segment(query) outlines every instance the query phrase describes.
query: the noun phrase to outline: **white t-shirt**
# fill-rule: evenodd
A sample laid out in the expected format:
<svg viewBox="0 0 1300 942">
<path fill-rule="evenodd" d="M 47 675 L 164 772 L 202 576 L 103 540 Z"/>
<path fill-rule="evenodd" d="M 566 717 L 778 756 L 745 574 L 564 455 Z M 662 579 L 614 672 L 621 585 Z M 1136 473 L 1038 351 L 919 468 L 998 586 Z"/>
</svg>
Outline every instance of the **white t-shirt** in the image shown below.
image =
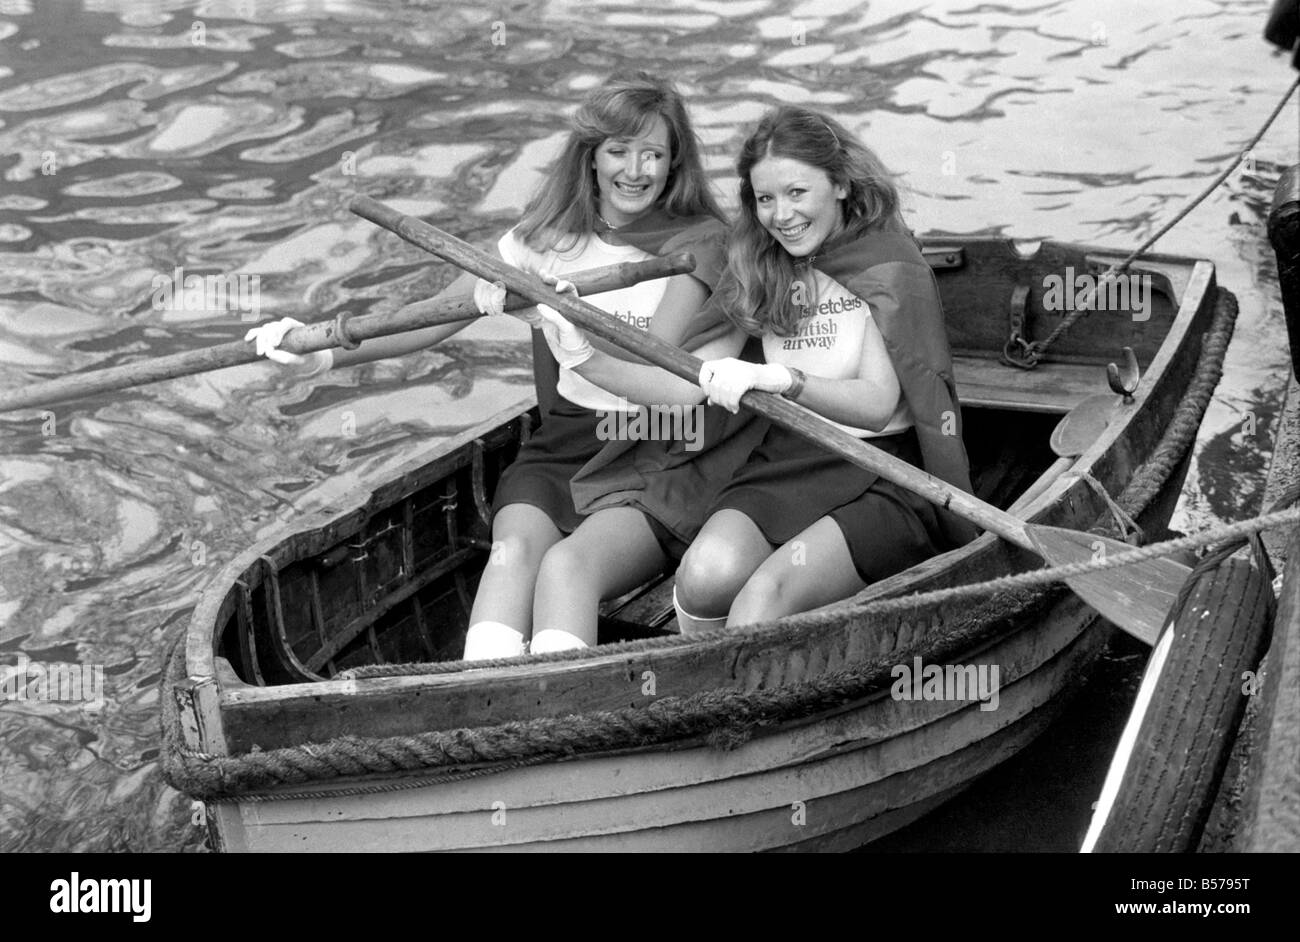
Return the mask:
<svg viewBox="0 0 1300 942">
<path fill-rule="evenodd" d="M 815 288 L 812 311 L 800 324 L 798 333 L 791 338 L 766 333 L 762 340 L 765 360 L 797 368 L 809 374 L 834 379 L 858 378 L 863 355 L 863 341 L 868 329 L 877 331 L 868 303 L 814 267 Z M 847 433 L 863 438 L 894 434 L 911 427 L 914 422 L 905 400 L 902 396 L 888 424 L 879 432 L 832 423 Z M 892 365 L 884 367 L 893 372 Z"/>
<path fill-rule="evenodd" d="M 571 250 L 561 253 L 551 250 L 539 252 L 529 247 L 510 230 L 497 244 L 501 257 L 510 264 L 536 274 L 548 273 L 560 275 L 626 262 L 639 262 L 654 257 L 631 245 L 610 245 L 592 233 L 580 238 Z M 646 330 L 666 290 L 668 278 L 661 278 L 616 290 L 588 296 L 583 299 L 642 331 Z M 637 407 L 624 399 L 594 384 L 567 368 L 561 368 L 557 385 L 558 393 L 575 404 L 596 411 L 635 411 Z"/>
</svg>

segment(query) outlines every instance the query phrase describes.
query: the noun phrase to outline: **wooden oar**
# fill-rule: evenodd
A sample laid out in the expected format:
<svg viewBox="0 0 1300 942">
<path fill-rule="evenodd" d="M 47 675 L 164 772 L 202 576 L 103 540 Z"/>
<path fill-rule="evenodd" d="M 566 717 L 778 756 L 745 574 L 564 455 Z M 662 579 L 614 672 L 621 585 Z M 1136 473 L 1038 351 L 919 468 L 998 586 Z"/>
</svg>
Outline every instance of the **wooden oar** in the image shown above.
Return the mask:
<svg viewBox="0 0 1300 942">
<path fill-rule="evenodd" d="M 59 403 L 98 393 L 265 360 L 253 351 L 253 343 L 238 340 L 202 349 L 71 375 L 0 393 L 0 412 Z M 343 346 L 377 337 L 479 318 L 472 299 L 467 296 L 418 302 L 394 312 L 371 314 L 345 320 L 340 332 L 340 318 L 290 329 L 279 347 L 297 355 Z M 584 294 L 612 291 L 646 281 L 692 271 L 696 265 L 692 254 L 684 252 L 640 262 L 625 262 L 573 274 L 572 279 Z M 506 295 L 505 310 L 518 310 L 536 303 L 514 293 Z"/>
<path fill-rule="evenodd" d="M 779 396 L 751 390 L 740 399 L 743 404 L 776 423 L 986 529 L 1056 565 L 1096 559 L 1105 554 L 1133 549 L 1125 543 L 1097 535 L 1055 527 L 1032 525 L 842 431 L 805 408 Z M 515 268 L 415 218 L 405 216 L 366 196 L 352 199 L 349 209 L 413 244 L 486 279 L 502 281 L 508 289 L 539 303 L 550 305 L 583 329 L 693 383 L 698 381 L 701 360 L 611 316 L 578 298 L 558 293 L 539 278 Z M 1102 615 L 1150 645 L 1154 641 L 1190 568 L 1167 559 L 1159 559 L 1068 579 L 1067 584 Z"/>
</svg>

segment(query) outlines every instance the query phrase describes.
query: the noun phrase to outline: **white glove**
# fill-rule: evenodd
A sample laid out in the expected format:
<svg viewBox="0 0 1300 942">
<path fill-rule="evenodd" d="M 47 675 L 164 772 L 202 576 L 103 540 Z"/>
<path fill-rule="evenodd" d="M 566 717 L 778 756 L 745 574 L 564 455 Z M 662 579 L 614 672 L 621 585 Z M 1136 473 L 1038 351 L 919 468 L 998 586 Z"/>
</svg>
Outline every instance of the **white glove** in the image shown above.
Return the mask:
<svg viewBox="0 0 1300 942">
<path fill-rule="evenodd" d="M 498 316 L 504 314 L 504 304 L 507 293 L 504 285 L 500 282 L 489 282 L 480 277 L 476 282 L 473 292 L 473 301 L 480 314 Z"/>
<path fill-rule="evenodd" d="M 754 389 L 779 394 L 789 389 L 793 382 L 793 377 L 785 366 L 778 364 L 755 364 L 733 358 L 726 358 L 702 363 L 698 384 L 707 395 L 709 403 L 719 405 L 734 413 L 738 412 L 741 397 L 747 390 Z"/>
<path fill-rule="evenodd" d="M 573 369 L 585 362 L 593 355 L 594 351 L 584 332 L 566 319 L 559 312 L 547 305 L 538 304 L 535 309 L 539 320 L 539 326 L 548 345 L 562 368 Z M 549 274 L 541 274 L 544 281 L 555 286 L 557 293 L 567 293 L 576 298 L 578 294 L 576 287 L 571 282 L 560 280 Z"/>
<path fill-rule="evenodd" d="M 593 355 L 594 350 L 584 332 L 566 319 L 557 311 L 547 305 L 538 305 L 536 309 L 541 317 L 541 329 L 548 346 L 561 366 L 568 369 L 574 369 L 587 361 Z"/>
<path fill-rule="evenodd" d="M 473 302 L 481 315 L 498 316 L 504 314 L 504 305 L 507 295 L 507 290 L 501 282 L 489 282 L 480 278 L 476 282 L 473 294 Z M 542 320 L 535 307 L 528 307 L 508 312 L 532 327 L 541 328 Z"/>
<path fill-rule="evenodd" d="M 306 378 L 322 373 L 331 368 L 333 364 L 333 354 L 331 350 L 318 351 L 302 355 L 295 354 L 278 348 L 286 333 L 292 328 L 306 326 L 301 322 L 292 318 L 284 318 L 277 321 L 269 322 L 249 330 L 244 337 L 245 342 L 254 341 L 256 355 L 268 357 L 272 361 L 288 367 L 296 373 Z"/>
</svg>

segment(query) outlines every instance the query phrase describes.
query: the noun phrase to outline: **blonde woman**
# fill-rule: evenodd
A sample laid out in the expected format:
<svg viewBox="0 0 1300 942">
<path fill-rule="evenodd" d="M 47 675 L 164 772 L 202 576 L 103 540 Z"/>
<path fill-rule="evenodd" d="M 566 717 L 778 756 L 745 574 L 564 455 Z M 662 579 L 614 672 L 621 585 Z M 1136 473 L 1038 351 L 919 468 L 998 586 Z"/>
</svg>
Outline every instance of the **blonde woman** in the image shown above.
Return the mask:
<svg viewBox="0 0 1300 942">
<path fill-rule="evenodd" d="M 684 250 L 697 256 L 696 272 L 592 296 L 590 302 L 667 342 L 679 343 L 711 292 L 724 263 L 724 225 L 701 164 L 699 146 L 683 100 L 670 81 L 641 72 L 615 75 L 584 97 L 560 155 L 528 205 L 520 222 L 496 246 L 504 261 L 536 273 L 562 274 Z M 542 423 L 501 478 L 495 495 L 492 522 L 493 558 L 484 569 L 471 614 L 465 649 L 466 660 L 522 655 L 532 634 L 533 593 L 543 554 L 582 522 L 570 495 L 570 478 L 603 447 L 596 432 L 604 414 L 629 407 L 626 401 L 558 366 L 537 329 L 533 334 L 534 375 Z M 421 349 L 456 332 L 453 325 L 367 342 L 357 351 L 334 351 L 307 362 L 274 348 L 290 325 L 282 321 L 255 330 L 259 352 L 313 373 L 335 365 L 348 365 Z M 472 292 L 481 313 L 500 314 L 506 293 L 499 287 L 465 274 L 442 293 L 448 296 Z"/>
</svg>

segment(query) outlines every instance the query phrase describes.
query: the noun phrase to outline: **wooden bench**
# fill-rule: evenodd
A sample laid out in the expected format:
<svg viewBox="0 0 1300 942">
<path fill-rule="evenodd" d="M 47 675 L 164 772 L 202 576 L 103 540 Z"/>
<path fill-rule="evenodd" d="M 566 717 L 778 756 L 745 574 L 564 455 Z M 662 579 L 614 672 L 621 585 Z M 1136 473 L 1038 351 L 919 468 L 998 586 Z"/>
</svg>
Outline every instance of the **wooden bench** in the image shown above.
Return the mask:
<svg viewBox="0 0 1300 942">
<path fill-rule="evenodd" d="M 629 640 L 634 637 L 649 637 L 678 632 L 673 604 L 674 574 L 667 574 L 656 578 L 620 597 L 601 604 L 600 611 L 602 624 L 601 643 L 606 643 L 605 635 L 612 630 L 618 635 L 620 640 Z"/>
<path fill-rule="evenodd" d="M 1101 363 L 1044 362 L 1032 371 L 1021 370 L 1004 364 L 989 356 L 954 354 L 954 374 L 962 406 L 995 408 L 1063 415 L 1085 398 L 1108 390 L 1105 365 Z"/>
</svg>

